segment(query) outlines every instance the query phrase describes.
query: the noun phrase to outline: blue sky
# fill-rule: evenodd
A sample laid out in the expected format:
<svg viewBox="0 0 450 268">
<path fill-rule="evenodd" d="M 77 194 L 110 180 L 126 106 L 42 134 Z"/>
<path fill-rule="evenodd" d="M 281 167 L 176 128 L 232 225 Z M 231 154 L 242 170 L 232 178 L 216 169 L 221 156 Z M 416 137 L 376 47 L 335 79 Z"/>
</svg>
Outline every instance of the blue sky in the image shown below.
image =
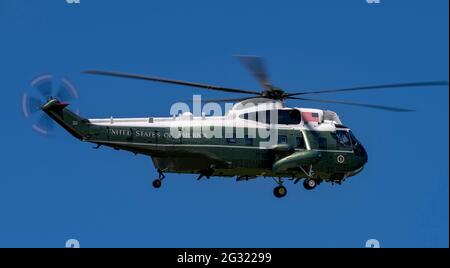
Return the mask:
<svg viewBox="0 0 450 268">
<path fill-rule="evenodd" d="M 92 150 L 92 145 L 79 142 L 60 129 L 53 138 L 39 136 L 30 129 L 31 122 L 23 118 L 20 111 L 20 95 L 30 89 L 29 82 L 36 75 L 47 73 L 70 78 L 79 90 L 81 98 L 72 104 L 86 117 L 128 117 L 167 116 L 173 102 L 189 99 L 192 93 L 202 93 L 205 98 L 230 97 L 226 94 L 148 82 L 81 75 L 80 70 L 92 68 L 127 71 L 251 89 L 259 86 L 231 54 L 254 54 L 266 57 L 273 84 L 290 91 L 380 83 L 425 80 L 448 80 L 448 0 L 421 1 L 417 0 L 387 1 L 370 5 L 364 0 L 338 1 L 217 1 L 82 1 L 77 5 L 69 5 L 63 0 L 26 1 L 22 0 L 1 0 L 0 5 L 0 59 L 2 94 L 2 172 L 0 178 L 0 247 L 63 247 L 68 238 L 78 238 L 82 247 L 362 247 L 370 237 L 379 240 L 382 247 L 448 247 L 449 212 L 449 162 L 448 88 L 431 88 L 322 95 L 329 98 L 400 106 L 418 109 L 413 113 L 395 113 L 334 105 L 296 102 L 288 102 L 293 106 L 327 108 L 337 111 L 367 149 L 370 160 L 362 173 L 339 186 L 323 184 L 311 192 L 288 182 L 288 195 L 282 199 L 273 198 L 273 180 L 265 179 L 243 182 L 220 178 L 198 181 L 191 175 L 168 175 L 161 190 L 152 189 L 151 182 L 157 175 L 149 158 L 108 149 Z"/>
</svg>

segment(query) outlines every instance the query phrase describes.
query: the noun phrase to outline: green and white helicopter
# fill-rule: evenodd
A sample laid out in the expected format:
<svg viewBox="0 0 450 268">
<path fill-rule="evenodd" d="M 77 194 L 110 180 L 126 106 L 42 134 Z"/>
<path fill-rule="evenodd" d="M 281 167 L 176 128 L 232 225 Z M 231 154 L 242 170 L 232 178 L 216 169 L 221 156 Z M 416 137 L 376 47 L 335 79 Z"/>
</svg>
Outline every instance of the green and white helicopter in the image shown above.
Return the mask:
<svg viewBox="0 0 450 268">
<path fill-rule="evenodd" d="M 292 107 L 286 107 L 284 101 L 289 99 L 305 101 L 340 104 L 372 108 L 395 112 L 407 112 L 413 110 L 378 105 L 308 98 L 303 96 L 335 92 L 437 86 L 448 86 L 448 81 L 434 81 L 363 86 L 289 93 L 272 85 L 269 81 L 263 60 L 253 56 L 239 56 L 240 61 L 252 72 L 262 86 L 262 91 L 247 90 L 120 72 L 89 70 L 83 72 L 89 74 L 139 79 L 234 93 L 245 94 L 249 97 L 203 101 L 207 103 L 228 102 L 237 103 L 224 115 L 194 115 L 188 111 L 168 117 L 122 118 L 86 119 L 68 109 L 68 103 L 63 101 L 79 97 L 73 86 L 68 80 L 63 79 L 60 90 L 52 95 L 52 76 L 42 76 L 32 81 L 32 85 L 42 94 L 38 97 L 25 93 L 22 98 L 22 109 L 25 117 L 31 117 L 33 113 L 41 110 L 45 112 L 33 128 L 43 134 L 51 132 L 47 121 L 51 118 L 79 140 L 96 144 L 96 148 L 106 146 L 149 156 L 160 176 L 151 183 L 156 188 L 160 188 L 166 173 L 198 174 L 198 179 L 216 176 L 234 178 L 238 181 L 253 179 L 261 177 L 272 178 L 276 184 L 273 192 L 276 197 L 284 197 L 287 193 L 284 183 L 287 178 L 295 184 L 302 180 L 305 189 L 311 190 L 324 181 L 340 184 L 348 178 L 361 172 L 369 157 L 363 146 L 348 127 L 344 126 L 336 113 L 328 110 Z"/>
</svg>

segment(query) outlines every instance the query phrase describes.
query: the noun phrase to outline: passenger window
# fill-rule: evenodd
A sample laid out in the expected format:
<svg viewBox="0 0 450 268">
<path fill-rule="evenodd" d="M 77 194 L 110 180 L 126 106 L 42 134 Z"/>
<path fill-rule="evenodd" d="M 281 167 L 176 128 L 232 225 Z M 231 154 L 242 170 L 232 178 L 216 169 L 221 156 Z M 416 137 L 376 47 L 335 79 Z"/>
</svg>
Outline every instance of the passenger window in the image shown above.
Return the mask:
<svg viewBox="0 0 450 268">
<path fill-rule="evenodd" d="M 287 136 L 283 135 L 279 135 L 278 138 L 278 144 L 287 144 Z"/>
<path fill-rule="evenodd" d="M 303 136 L 300 136 L 296 137 L 296 142 L 297 148 L 302 149 L 306 149 L 306 144 Z"/>
<path fill-rule="evenodd" d="M 261 117 L 261 121 L 260 119 L 261 123 L 263 123 L 270 124 L 271 122 L 271 113 L 270 115 L 271 111 L 270 110 L 266 110 L 265 113 L 265 119 L 264 121 Z M 263 121 L 265 122 L 262 122 Z"/>
<path fill-rule="evenodd" d="M 250 112 L 252 113 L 248 113 L 242 114 L 240 115 L 239 118 L 247 120 L 258 121 L 258 113 L 256 112 Z"/>
<path fill-rule="evenodd" d="M 245 135 L 244 140 L 245 145 L 248 146 L 252 146 L 253 144 L 253 138 L 249 138 L 248 135 Z"/>
<path fill-rule="evenodd" d="M 278 123 L 281 124 L 292 125 L 296 125 L 300 123 L 301 121 L 301 116 L 300 111 L 299 111 L 295 109 L 292 109 L 288 110 L 278 110 Z"/>
<path fill-rule="evenodd" d="M 236 132 L 233 131 L 233 135 L 232 138 L 226 138 L 227 143 L 232 143 L 232 144 L 236 143 L 237 139 L 236 141 Z"/>
<path fill-rule="evenodd" d="M 270 116 L 271 112 L 277 112 L 278 120 L 278 124 L 292 125 L 296 125 L 300 123 L 301 121 L 301 112 L 295 109 L 290 109 L 288 110 L 267 110 L 263 111 L 246 113 L 239 116 L 242 119 L 256 121 L 262 123 L 270 124 L 271 122 L 271 118 Z"/>
</svg>

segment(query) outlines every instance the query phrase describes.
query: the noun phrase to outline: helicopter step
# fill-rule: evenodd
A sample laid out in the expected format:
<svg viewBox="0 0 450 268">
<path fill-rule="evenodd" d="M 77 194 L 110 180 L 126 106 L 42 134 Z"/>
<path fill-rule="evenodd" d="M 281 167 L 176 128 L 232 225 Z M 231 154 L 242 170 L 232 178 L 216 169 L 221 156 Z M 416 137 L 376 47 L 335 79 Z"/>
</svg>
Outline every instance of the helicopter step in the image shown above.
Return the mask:
<svg viewBox="0 0 450 268">
<path fill-rule="evenodd" d="M 213 168 L 209 168 L 207 169 L 201 170 L 199 175 L 197 179 L 197 180 L 201 180 L 204 176 L 205 177 L 208 179 L 214 174 L 214 170 Z"/>
</svg>

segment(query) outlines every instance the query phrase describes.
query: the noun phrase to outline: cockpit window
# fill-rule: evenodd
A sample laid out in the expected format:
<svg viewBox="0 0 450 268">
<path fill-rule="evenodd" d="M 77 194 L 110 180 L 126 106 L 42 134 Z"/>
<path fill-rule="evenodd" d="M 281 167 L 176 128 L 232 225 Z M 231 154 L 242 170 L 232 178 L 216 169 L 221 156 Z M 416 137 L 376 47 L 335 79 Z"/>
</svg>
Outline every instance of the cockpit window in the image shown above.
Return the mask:
<svg viewBox="0 0 450 268">
<path fill-rule="evenodd" d="M 245 113 L 240 115 L 239 117 L 243 119 L 256 121 L 262 123 L 270 124 L 271 122 L 271 112 L 277 112 L 278 118 L 278 124 L 292 125 L 296 125 L 300 124 L 301 120 L 301 114 L 299 110 L 295 109 L 286 109 L 282 110 L 268 110 L 256 112 Z"/>
<path fill-rule="evenodd" d="M 349 131 L 349 133 L 354 145 L 359 144 L 361 143 L 356 139 L 356 138 L 352 132 L 353 131 Z"/>
<path fill-rule="evenodd" d="M 310 149 L 325 149 L 330 150 L 351 151 L 355 145 L 355 140 L 353 140 L 351 135 L 348 130 L 336 130 L 335 132 L 327 131 L 304 131 L 305 138 L 309 145 Z"/>
<path fill-rule="evenodd" d="M 337 132 L 336 130 L 336 136 L 337 146 L 340 147 L 349 148 L 347 147 L 352 147 L 351 137 L 347 131 L 338 130 Z"/>
</svg>

